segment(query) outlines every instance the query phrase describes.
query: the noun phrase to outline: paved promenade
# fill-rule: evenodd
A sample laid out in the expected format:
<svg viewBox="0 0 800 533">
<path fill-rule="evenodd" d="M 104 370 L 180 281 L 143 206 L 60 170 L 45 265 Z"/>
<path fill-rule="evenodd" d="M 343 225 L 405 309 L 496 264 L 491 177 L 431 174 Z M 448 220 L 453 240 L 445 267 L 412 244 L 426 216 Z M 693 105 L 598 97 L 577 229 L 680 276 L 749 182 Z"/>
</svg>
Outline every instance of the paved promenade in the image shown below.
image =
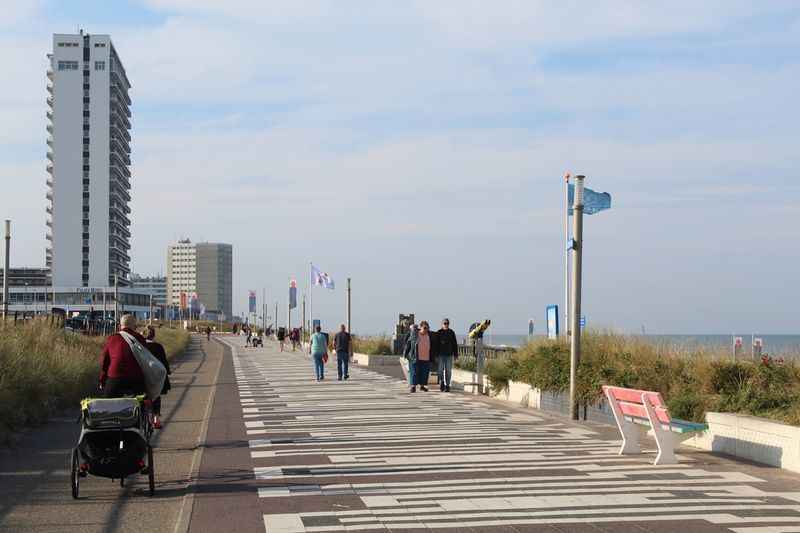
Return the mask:
<svg viewBox="0 0 800 533">
<path fill-rule="evenodd" d="M 800 532 L 800 477 L 779 470 L 743 464 L 699 452 L 680 454 L 680 465 L 655 467 L 652 452 L 638 457 L 619 457 L 617 436 L 605 428 L 577 425 L 540 413 L 515 409 L 468 395 L 433 392 L 409 394 L 405 384 L 390 376 L 353 367 L 350 381 L 336 381 L 335 364 L 327 364 L 325 382 L 315 383 L 310 360 L 300 352 L 279 354 L 272 343 L 261 349 L 242 349 L 240 339 L 225 338 L 232 349 L 232 371 L 237 386 L 221 397 L 237 403 L 236 409 L 225 408 L 223 438 L 210 443 L 201 476 L 210 484 L 194 507 L 204 509 L 202 516 L 193 514 L 192 530 L 208 531 L 227 523 L 228 530 L 282 533 L 360 531 L 459 531 L 555 532 L 612 531 L 779 533 Z M 225 451 L 214 452 L 215 443 Z"/>
</svg>

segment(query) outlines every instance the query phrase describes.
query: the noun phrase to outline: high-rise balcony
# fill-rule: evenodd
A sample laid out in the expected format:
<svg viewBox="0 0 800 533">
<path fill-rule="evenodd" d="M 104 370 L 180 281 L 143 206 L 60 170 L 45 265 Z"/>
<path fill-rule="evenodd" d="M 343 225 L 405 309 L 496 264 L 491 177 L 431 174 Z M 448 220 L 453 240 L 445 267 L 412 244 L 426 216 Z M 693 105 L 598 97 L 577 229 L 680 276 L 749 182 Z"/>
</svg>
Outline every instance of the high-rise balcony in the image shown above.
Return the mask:
<svg viewBox="0 0 800 533">
<path fill-rule="evenodd" d="M 48 177 L 46 180 L 46 183 L 48 187 L 52 188 L 54 184 L 53 178 L 52 177 Z"/>
<path fill-rule="evenodd" d="M 46 168 L 47 172 L 52 174 L 53 172 L 53 163 L 47 163 Z"/>
<path fill-rule="evenodd" d="M 52 220 L 48 218 L 47 220 L 46 218 L 46 226 L 50 228 L 52 228 L 53 222 L 52 224 Z"/>
<path fill-rule="evenodd" d="M 49 119 L 47 120 L 53 121 L 54 116 L 52 110 L 48 109 L 46 112 L 46 117 Z"/>
<path fill-rule="evenodd" d="M 46 154 L 47 159 L 48 159 L 51 161 L 53 161 L 54 156 L 52 151 L 48 150 Z"/>
<path fill-rule="evenodd" d="M 47 91 L 52 95 L 54 91 L 54 89 L 53 84 L 48 83 L 46 86 Z"/>
<path fill-rule="evenodd" d="M 54 104 L 54 100 L 53 96 L 49 96 L 48 98 L 47 96 L 47 101 L 48 105 L 52 108 Z"/>
<path fill-rule="evenodd" d="M 49 206 L 46 206 L 46 212 L 47 214 L 52 216 L 53 212 L 52 206 L 51 205 L 47 205 Z"/>
<path fill-rule="evenodd" d="M 52 191 L 48 190 L 46 193 L 46 198 L 52 202 L 53 200 L 53 195 Z"/>
<path fill-rule="evenodd" d="M 48 68 L 46 72 L 47 78 L 51 80 L 53 80 L 55 75 L 54 76 L 54 72 L 52 68 Z"/>
<path fill-rule="evenodd" d="M 45 237 L 46 239 L 47 240 L 52 242 L 53 238 L 51 233 L 47 232 Z"/>
<path fill-rule="evenodd" d="M 128 118 L 131 118 L 132 114 L 131 115 L 130 107 L 121 98 L 116 96 L 114 92 L 112 92 L 110 97 L 111 107 L 117 109 L 120 113 L 124 115 Z"/>
<path fill-rule="evenodd" d="M 125 140 L 113 135 L 110 138 L 110 150 L 114 150 L 126 155 L 131 153 L 129 144 Z"/>
<path fill-rule="evenodd" d="M 46 130 L 50 133 L 52 134 L 54 129 L 52 124 L 47 124 L 46 126 Z M 52 117 L 52 112 L 50 116 Z M 51 119 L 52 121 L 52 118 Z"/>
</svg>

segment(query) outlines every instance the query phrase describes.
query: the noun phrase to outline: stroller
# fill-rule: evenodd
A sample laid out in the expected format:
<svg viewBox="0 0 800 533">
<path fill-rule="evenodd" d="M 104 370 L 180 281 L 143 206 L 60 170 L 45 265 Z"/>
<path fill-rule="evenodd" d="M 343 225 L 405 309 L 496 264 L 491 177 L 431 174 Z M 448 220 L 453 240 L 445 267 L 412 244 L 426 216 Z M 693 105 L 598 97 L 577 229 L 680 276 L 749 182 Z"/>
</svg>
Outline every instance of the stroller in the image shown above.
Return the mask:
<svg viewBox="0 0 800 533">
<path fill-rule="evenodd" d="M 71 463 L 71 485 L 73 498 L 78 499 L 80 479 L 90 475 L 120 480 L 120 486 L 124 488 L 125 478 L 134 474 L 147 474 L 149 479 L 149 495 L 153 496 L 155 489 L 153 451 L 150 440 L 153 430 L 149 409 L 150 401 L 143 396 L 102 399 L 84 399 L 81 403 L 81 431 L 77 446 L 72 450 Z"/>
</svg>

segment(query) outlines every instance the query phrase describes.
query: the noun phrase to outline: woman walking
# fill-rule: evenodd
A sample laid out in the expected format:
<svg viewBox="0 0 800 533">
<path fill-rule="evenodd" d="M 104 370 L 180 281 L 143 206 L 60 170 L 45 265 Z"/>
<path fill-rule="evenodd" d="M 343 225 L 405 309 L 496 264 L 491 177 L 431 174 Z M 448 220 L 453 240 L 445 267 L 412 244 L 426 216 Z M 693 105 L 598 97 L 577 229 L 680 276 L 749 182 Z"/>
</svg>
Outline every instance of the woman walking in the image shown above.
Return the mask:
<svg viewBox="0 0 800 533">
<path fill-rule="evenodd" d="M 156 329 L 149 324 L 145 329 L 146 348 L 162 363 L 167 371 L 167 375 L 161 393 L 161 395 L 166 395 L 171 388 L 171 384 L 168 377 L 171 373 L 170 365 L 167 359 L 164 347 L 159 343 L 155 341 Z M 160 396 L 153 401 L 153 426 L 157 429 L 161 429 L 161 396 Z"/>
<path fill-rule="evenodd" d="M 422 392 L 428 392 L 427 386 L 430 368 L 430 362 L 433 355 L 433 350 L 434 344 L 431 337 L 428 321 L 421 321 L 419 328 L 415 325 L 410 334 L 404 351 L 404 355 L 408 361 L 408 376 L 410 388 L 410 392 L 416 392 L 416 386 L 419 385 Z"/>
<path fill-rule="evenodd" d="M 309 353 L 311 353 L 314 364 L 316 379 L 316 381 L 322 381 L 324 378 L 324 364 L 328 354 L 327 337 L 321 333 L 321 326 L 315 326 L 315 333 L 311 336 L 311 340 L 309 348 Z"/>
</svg>

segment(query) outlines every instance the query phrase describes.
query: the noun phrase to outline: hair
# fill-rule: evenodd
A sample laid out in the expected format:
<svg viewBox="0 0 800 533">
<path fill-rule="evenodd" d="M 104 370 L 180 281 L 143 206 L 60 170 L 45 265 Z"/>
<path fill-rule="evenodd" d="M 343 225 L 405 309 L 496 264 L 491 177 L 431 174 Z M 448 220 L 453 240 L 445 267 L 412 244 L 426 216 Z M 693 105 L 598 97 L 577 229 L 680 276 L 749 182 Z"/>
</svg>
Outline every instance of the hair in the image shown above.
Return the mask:
<svg viewBox="0 0 800 533">
<path fill-rule="evenodd" d="M 429 323 L 426 321 L 421 321 L 420 323 L 420 327 L 428 327 L 426 328 L 430 329 Z"/>
<path fill-rule="evenodd" d="M 121 317 L 120 322 L 120 326 L 123 328 L 135 328 L 137 322 L 135 316 L 131 314 L 126 314 Z"/>
<path fill-rule="evenodd" d="M 443 318 L 442 320 L 443 324 L 444 322 L 448 322 L 448 323 L 450 322 L 449 318 Z"/>
<path fill-rule="evenodd" d="M 155 338 L 156 334 L 156 329 L 151 325 L 149 325 L 145 327 L 144 332 L 144 336 L 147 340 L 151 340 Z"/>
<path fill-rule="evenodd" d="M 320 331 L 321 333 L 321 326 L 315 326 L 315 331 L 319 333 Z"/>
</svg>

